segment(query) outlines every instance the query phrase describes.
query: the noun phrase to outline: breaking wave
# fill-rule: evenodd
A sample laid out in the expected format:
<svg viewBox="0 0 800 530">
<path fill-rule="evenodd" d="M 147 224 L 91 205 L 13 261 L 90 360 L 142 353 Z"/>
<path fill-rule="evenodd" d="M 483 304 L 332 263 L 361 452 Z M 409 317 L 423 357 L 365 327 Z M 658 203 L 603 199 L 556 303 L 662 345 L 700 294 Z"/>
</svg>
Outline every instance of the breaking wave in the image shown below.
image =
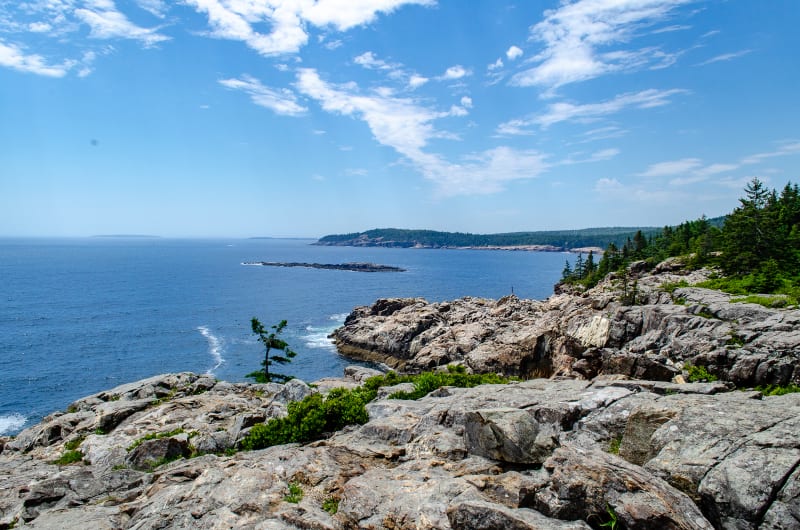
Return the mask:
<svg viewBox="0 0 800 530">
<path fill-rule="evenodd" d="M 0 435 L 5 435 L 14 433 L 20 430 L 24 425 L 28 418 L 17 413 L 10 413 L 12 414 L 0 415 Z"/>
<path fill-rule="evenodd" d="M 208 351 L 211 356 L 214 363 L 214 366 L 210 368 L 206 371 L 206 374 L 213 375 L 215 370 L 225 363 L 225 360 L 222 354 L 224 351 L 224 341 L 212 333 L 208 327 L 204 326 L 199 326 L 197 329 L 208 342 Z"/>
</svg>

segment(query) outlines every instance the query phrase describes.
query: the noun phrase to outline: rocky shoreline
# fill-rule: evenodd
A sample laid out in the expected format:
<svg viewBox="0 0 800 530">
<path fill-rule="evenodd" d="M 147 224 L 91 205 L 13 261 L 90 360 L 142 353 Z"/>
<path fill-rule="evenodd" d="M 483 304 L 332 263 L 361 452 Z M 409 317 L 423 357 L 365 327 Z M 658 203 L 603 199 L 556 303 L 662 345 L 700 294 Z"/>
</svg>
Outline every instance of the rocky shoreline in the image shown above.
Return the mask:
<svg viewBox="0 0 800 530">
<path fill-rule="evenodd" d="M 669 381 L 680 374 L 685 365 L 701 366 L 714 375 L 739 387 L 800 383 L 800 309 L 779 309 L 735 301 L 736 297 L 717 291 L 687 286 L 707 279 L 713 270 L 685 271 L 675 259 L 660 264 L 652 273 L 633 269 L 627 278 L 612 274 L 588 292 L 571 291 L 562 286 L 557 294 L 544 301 L 522 300 L 510 295 L 499 300 L 466 298 L 434 304 L 421 299 L 381 299 L 371 306 L 356 308 L 332 336 L 340 353 L 357 358 L 384 363 L 401 371 L 418 372 L 453 363 L 462 364 L 476 372 L 495 372 L 527 378 L 561 376 L 588 380 L 602 374 L 617 374 L 644 379 Z M 627 297 L 636 303 L 626 305 L 619 300 Z"/>
<path fill-rule="evenodd" d="M 413 372 L 457 363 L 475 371 L 496 371 L 523 376 L 524 381 L 470 388 L 443 387 L 416 401 L 388 398 L 409 383 L 382 389 L 367 407 L 368 423 L 350 426 L 313 443 L 280 445 L 257 451 L 238 450 L 252 426 L 287 414 L 288 403 L 338 387 L 355 388 L 378 371 L 350 366 L 342 378 L 280 384 L 230 383 L 191 373 L 167 374 L 124 385 L 79 400 L 15 436 L 0 439 L 0 528 L 159 529 L 163 528 L 330 529 L 598 529 L 611 526 L 628 529 L 800 529 L 800 393 L 772 396 L 735 387 L 798 382 L 800 311 L 734 303 L 728 295 L 676 283 L 700 281 L 709 271 L 686 272 L 672 261 L 649 273 L 631 271 L 629 278 L 611 278 L 589 292 L 560 292 L 546 301 L 463 299 L 434 305 L 418 299 L 382 300 L 353 312 L 335 336 L 341 350 Z M 688 365 L 702 366 L 721 381 L 686 383 Z M 620 289 L 625 298 L 637 304 L 621 304 Z M 633 279 L 637 296 L 629 296 Z"/>
</svg>

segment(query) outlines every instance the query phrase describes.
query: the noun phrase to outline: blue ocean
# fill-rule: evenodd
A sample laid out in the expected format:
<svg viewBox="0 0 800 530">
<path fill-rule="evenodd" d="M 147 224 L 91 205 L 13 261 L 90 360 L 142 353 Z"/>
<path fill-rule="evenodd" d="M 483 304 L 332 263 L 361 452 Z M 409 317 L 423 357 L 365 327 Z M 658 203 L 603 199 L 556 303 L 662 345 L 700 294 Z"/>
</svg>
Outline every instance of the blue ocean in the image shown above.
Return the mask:
<svg viewBox="0 0 800 530">
<path fill-rule="evenodd" d="M 3 365 L 0 381 L 0 434 L 13 434 L 85 395 L 159 373 L 187 371 L 211 374 L 222 380 L 243 381 L 245 374 L 257 369 L 263 353 L 250 328 L 250 319 L 257 316 L 266 326 L 285 320 L 289 321 L 283 337 L 299 355 L 281 371 L 309 381 L 328 376 L 339 376 L 351 361 L 338 355 L 328 336 L 355 306 L 370 304 L 381 297 L 423 297 L 432 302 L 467 296 L 498 298 L 514 292 L 518 297 L 542 299 L 550 295 L 566 260 L 561 253 L 506 251 L 396 249 L 313 246 L 313 240 L 266 239 L 238 240 L 182 240 L 151 238 L 87 238 L 83 239 L 0 239 L 0 356 Z M 242 265 L 254 261 L 310 262 L 323 263 L 370 262 L 405 268 L 406 272 L 371 273 L 303 268 L 286 268 Z"/>
</svg>

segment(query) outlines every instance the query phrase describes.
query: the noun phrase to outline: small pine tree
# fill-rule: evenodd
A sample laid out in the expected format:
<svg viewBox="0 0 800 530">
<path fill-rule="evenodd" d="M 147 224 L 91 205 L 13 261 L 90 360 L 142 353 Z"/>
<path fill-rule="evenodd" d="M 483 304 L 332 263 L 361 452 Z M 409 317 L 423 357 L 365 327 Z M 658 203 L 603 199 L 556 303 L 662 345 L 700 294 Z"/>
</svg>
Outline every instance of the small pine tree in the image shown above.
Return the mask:
<svg viewBox="0 0 800 530">
<path fill-rule="evenodd" d="M 571 279 L 573 273 L 568 259 L 566 260 L 565 261 L 565 265 L 563 270 L 562 271 L 562 275 L 561 280 L 563 281 L 567 281 Z"/>
<path fill-rule="evenodd" d="M 258 341 L 262 342 L 265 348 L 265 357 L 262 362 L 263 370 L 253 371 L 245 377 L 253 378 L 258 383 L 266 383 L 275 381 L 280 382 L 285 382 L 293 378 L 293 376 L 270 372 L 270 367 L 273 363 L 284 364 L 290 363 L 296 353 L 289 348 L 287 343 L 278 337 L 287 325 L 287 320 L 280 321 L 277 325 L 271 326 L 272 332 L 268 333 L 266 329 L 256 317 L 251 318 L 251 327 L 253 332 L 259 336 Z M 271 350 L 284 351 L 284 356 L 274 355 L 270 356 Z"/>
</svg>

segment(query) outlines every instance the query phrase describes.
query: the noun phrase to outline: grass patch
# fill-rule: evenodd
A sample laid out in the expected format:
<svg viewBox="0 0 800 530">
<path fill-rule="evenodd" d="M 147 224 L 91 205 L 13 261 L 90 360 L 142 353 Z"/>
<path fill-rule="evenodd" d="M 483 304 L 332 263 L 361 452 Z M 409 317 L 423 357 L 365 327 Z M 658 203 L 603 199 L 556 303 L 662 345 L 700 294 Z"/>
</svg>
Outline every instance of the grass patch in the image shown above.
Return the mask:
<svg viewBox="0 0 800 530">
<path fill-rule="evenodd" d="M 324 500 L 322 504 L 322 509 L 331 515 L 335 515 L 338 511 L 339 502 L 341 502 L 336 498 L 331 497 Z"/>
<path fill-rule="evenodd" d="M 401 376 L 393 372 L 370 378 L 360 387 L 350 390 L 342 388 L 333 389 L 324 397 L 318 393 L 310 395 L 300 401 L 289 403 L 287 416 L 283 418 L 274 418 L 265 423 L 254 425 L 241 444 L 243 450 L 254 450 L 289 443 L 302 443 L 323 438 L 325 434 L 339 430 L 348 425 L 361 425 L 369 420 L 365 405 L 376 397 L 379 388 L 409 382 L 413 383 L 416 389 L 412 392 L 398 392 L 389 397 L 397 399 L 417 399 L 443 386 L 470 387 L 490 383 L 506 383 L 511 380 L 494 374 L 485 374 L 479 375 L 467 374 L 463 367 L 450 367 L 447 372 L 427 372 L 417 375 Z"/>
<path fill-rule="evenodd" d="M 714 382 L 718 380 L 717 376 L 712 374 L 707 371 L 706 367 L 702 366 L 697 366 L 688 364 L 684 367 L 688 373 L 688 380 L 691 382 Z"/>
<path fill-rule="evenodd" d="M 184 431 L 181 427 L 172 431 L 167 432 L 153 433 L 148 434 L 143 437 L 136 440 L 128 447 L 125 449 L 129 452 L 133 450 L 140 445 L 145 441 L 149 440 L 165 438 L 177 435 L 183 433 Z"/>
<path fill-rule="evenodd" d="M 730 336 L 726 342 L 726 346 L 743 346 L 745 343 L 745 339 L 735 333 L 735 332 L 731 331 Z"/>
<path fill-rule="evenodd" d="M 800 385 L 792 383 L 786 385 L 771 385 L 759 386 L 755 387 L 755 390 L 759 391 L 765 396 L 778 396 L 792 393 L 796 393 L 800 392 Z"/>
<path fill-rule="evenodd" d="M 303 492 L 301 486 L 297 483 L 290 483 L 288 487 L 289 489 L 289 494 L 284 497 L 284 501 L 291 503 L 297 504 L 302 500 L 303 496 Z"/>
<path fill-rule="evenodd" d="M 609 445 L 607 452 L 618 456 L 622 440 L 622 436 L 617 436 L 619 437 L 612 438 Z"/>
<path fill-rule="evenodd" d="M 63 453 L 61 457 L 51 463 L 61 466 L 73 464 L 82 461 L 83 455 L 80 451 L 76 450 L 68 450 Z"/>
<path fill-rule="evenodd" d="M 671 294 L 678 288 L 689 287 L 689 283 L 685 280 L 681 280 L 677 282 L 664 282 L 658 287 L 664 292 Z"/>
<path fill-rule="evenodd" d="M 77 449 L 85 439 L 85 435 L 81 435 L 68 442 L 66 442 L 64 446 L 66 450 L 71 451 Z"/>
<path fill-rule="evenodd" d="M 782 308 L 788 305 L 797 305 L 795 300 L 794 304 L 790 304 L 790 298 L 786 295 L 748 295 L 744 297 L 731 298 L 731 303 L 751 303 L 760 305 L 767 308 Z"/>
<path fill-rule="evenodd" d="M 707 319 L 711 319 L 716 318 L 714 314 L 708 309 L 708 307 L 703 306 L 695 313 L 696 315 Z"/>
<path fill-rule="evenodd" d="M 71 405 L 67 407 L 66 412 L 69 413 L 74 413 L 78 411 L 78 407 L 74 405 Z"/>
<path fill-rule="evenodd" d="M 157 468 L 183 458 L 180 454 L 172 457 L 163 457 L 155 461 L 148 462 L 149 468 L 146 472 L 153 472 Z"/>
</svg>

